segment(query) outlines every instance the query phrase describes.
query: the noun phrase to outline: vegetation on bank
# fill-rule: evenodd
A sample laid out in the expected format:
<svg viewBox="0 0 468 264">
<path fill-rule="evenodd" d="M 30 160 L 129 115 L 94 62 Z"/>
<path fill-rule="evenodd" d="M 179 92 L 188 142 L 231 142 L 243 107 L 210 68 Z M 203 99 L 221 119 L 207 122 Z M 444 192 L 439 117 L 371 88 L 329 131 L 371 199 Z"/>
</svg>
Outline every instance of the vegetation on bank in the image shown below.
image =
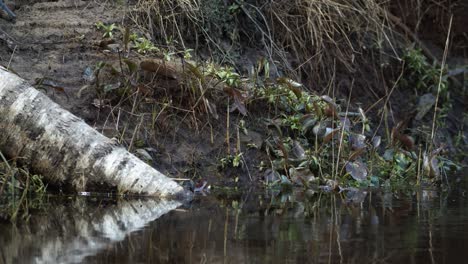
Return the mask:
<svg viewBox="0 0 468 264">
<path fill-rule="evenodd" d="M 160 47 L 126 28 L 121 28 L 123 52 L 127 57 L 113 64 L 102 62 L 96 66 L 93 86 L 101 101 L 106 99 L 111 108 L 127 107 L 120 102 L 130 102 L 132 112 L 141 114 L 143 120 L 145 115 L 152 118 L 150 127 L 155 126 L 156 118 L 164 112 L 169 112 L 173 115 L 192 116 L 195 125 L 202 122 L 225 121 L 226 144 L 227 154 L 219 159 L 219 166 L 222 170 L 232 168 L 244 170 L 246 166 L 243 154 L 247 149 L 257 149 L 267 154 L 267 159 L 259 162 L 258 167 L 262 173 L 262 181 L 269 186 L 286 186 L 299 185 L 308 188 L 317 187 L 332 191 L 350 187 L 373 187 L 404 188 L 432 182 L 448 183 L 447 171 L 458 166 L 444 156 L 444 145 L 434 146 L 427 136 L 434 131 L 423 131 L 417 142 L 408 129 L 409 120 L 403 120 L 391 126 L 387 107 L 376 117 L 370 117 L 367 110 L 353 105 L 349 98 L 345 100 L 317 94 L 302 84 L 285 76 L 271 77 L 271 64 L 267 58 L 259 59 L 247 76 L 243 76 L 232 67 L 219 65 L 212 62 L 190 62 L 190 50 L 176 50 L 176 46 Z M 430 64 L 420 50 L 409 47 L 402 56 L 403 68 L 400 78 L 394 81 L 393 88 L 415 87 L 418 93 L 439 93 L 443 107 L 448 107 L 449 97 L 446 70 Z M 241 144 L 240 134 L 248 135 L 251 124 L 257 127 L 259 123 L 264 125 L 263 145 Z M 163 96 L 155 94 L 155 90 L 149 92 L 141 87 L 154 87 L 168 79 L 176 80 Z M 434 111 L 434 102 L 429 102 L 416 112 L 417 119 L 421 119 Z M 101 81 L 99 76 L 105 66 L 113 80 L 119 79 L 118 85 Z M 108 37 L 105 28 L 120 28 L 114 25 L 99 26 Z M 443 123 L 444 116 L 436 115 L 435 122 Z M 254 113 L 257 124 L 247 117 L 250 112 Z M 380 122 L 373 122 L 372 118 L 380 118 Z M 141 48 L 141 43 L 146 43 L 146 49 Z M 259 108 L 266 110 L 258 113 Z"/>
<path fill-rule="evenodd" d="M 41 176 L 31 173 L 25 168 L 18 167 L 10 161 L 7 161 L 3 154 L 0 151 L 0 219 L 9 219 L 14 220 L 18 218 L 24 219 L 29 215 L 29 211 L 41 207 L 45 196 L 47 186 L 43 182 Z"/>
</svg>

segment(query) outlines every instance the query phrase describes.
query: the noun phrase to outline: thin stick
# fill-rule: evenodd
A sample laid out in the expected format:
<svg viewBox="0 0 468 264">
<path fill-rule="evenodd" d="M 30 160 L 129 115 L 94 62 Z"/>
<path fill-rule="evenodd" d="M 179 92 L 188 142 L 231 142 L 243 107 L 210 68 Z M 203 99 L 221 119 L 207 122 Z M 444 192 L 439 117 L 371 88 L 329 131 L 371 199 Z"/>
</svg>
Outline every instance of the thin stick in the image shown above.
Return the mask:
<svg viewBox="0 0 468 264">
<path fill-rule="evenodd" d="M 230 101 L 228 97 L 227 111 L 226 122 L 226 137 L 227 151 L 227 155 L 230 155 L 230 110 L 229 112 Z"/>
<path fill-rule="evenodd" d="M 15 46 L 12 53 L 10 57 L 10 59 L 7 66 L 7 70 L 11 69 L 10 68 L 11 63 L 17 48 L 17 45 L 15 45 Z"/>
<path fill-rule="evenodd" d="M 342 145 L 344 138 L 344 136 L 345 124 L 342 124 L 341 130 L 341 134 L 339 143 L 338 156 L 336 163 L 336 170 L 334 179 L 336 179 L 336 178 L 338 174 L 340 157 L 341 155 Z M 354 78 L 351 86 L 346 109 L 346 113 L 345 118 L 348 119 L 348 115 L 350 103 L 351 98 L 354 85 Z M 342 122 L 345 123 L 346 121 Z"/>
<path fill-rule="evenodd" d="M 14 20 L 15 18 L 16 20 L 16 16 L 3 1 L 4 0 L 0 0 L 0 8 L 4 10 L 10 17 L 10 18 Z"/>
<path fill-rule="evenodd" d="M 437 113 L 437 108 L 439 100 L 440 94 L 441 86 L 443 75 L 443 73 L 448 53 L 448 49 L 450 40 L 450 36 L 453 18 L 453 15 L 451 15 L 447 35 L 444 52 L 440 70 L 438 86 L 435 104 L 434 107 L 434 112 L 432 126 L 431 134 L 430 147 L 429 149 L 432 149 L 433 145 L 434 136 L 436 127 L 435 128 Z"/>
<path fill-rule="evenodd" d="M 11 166 L 9 164 L 7 160 L 1 151 L 0 152 L 0 156 L 2 159 L 4 163 L 5 163 L 9 170 L 11 170 Z"/>
<path fill-rule="evenodd" d="M 421 163 L 422 151 L 422 147 L 423 146 L 419 145 L 419 151 L 417 165 L 417 186 L 420 186 L 422 178 L 421 180 L 421 178 L 422 174 L 421 176 Z"/>
</svg>

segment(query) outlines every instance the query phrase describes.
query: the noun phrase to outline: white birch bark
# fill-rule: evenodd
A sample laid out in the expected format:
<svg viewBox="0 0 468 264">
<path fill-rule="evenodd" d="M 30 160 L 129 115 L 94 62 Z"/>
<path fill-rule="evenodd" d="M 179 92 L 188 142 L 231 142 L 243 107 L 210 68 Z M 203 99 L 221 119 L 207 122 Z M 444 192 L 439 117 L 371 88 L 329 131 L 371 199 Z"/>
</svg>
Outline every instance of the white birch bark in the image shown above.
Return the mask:
<svg viewBox="0 0 468 264">
<path fill-rule="evenodd" d="M 140 195 L 167 197 L 183 195 L 183 188 L 172 180 L 134 156 L 125 149 L 87 125 L 83 120 L 75 116 L 55 103 L 45 95 L 32 87 L 24 80 L 0 67 L 0 151 L 7 156 L 28 167 L 31 171 L 43 175 L 47 181 L 54 183 L 63 183 L 70 184 L 78 191 L 85 191 L 87 186 L 102 184 L 118 187 L 119 191 Z"/>
</svg>

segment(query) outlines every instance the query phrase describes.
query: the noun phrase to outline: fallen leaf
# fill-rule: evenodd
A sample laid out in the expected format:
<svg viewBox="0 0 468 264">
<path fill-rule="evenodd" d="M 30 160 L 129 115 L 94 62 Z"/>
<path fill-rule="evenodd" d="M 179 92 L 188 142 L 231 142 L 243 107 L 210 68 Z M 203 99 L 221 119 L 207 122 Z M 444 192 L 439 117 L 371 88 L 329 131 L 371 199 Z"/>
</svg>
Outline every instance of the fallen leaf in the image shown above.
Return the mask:
<svg viewBox="0 0 468 264">
<path fill-rule="evenodd" d="M 350 203 L 363 203 L 368 193 L 365 191 L 355 188 L 350 188 L 346 193 L 346 201 Z"/>
<path fill-rule="evenodd" d="M 380 146 L 381 142 L 381 136 L 374 136 L 376 137 L 372 138 L 372 144 L 373 148 L 378 148 Z"/>
<path fill-rule="evenodd" d="M 121 84 L 122 83 L 118 82 L 113 84 L 108 84 L 104 86 L 103 91 L 106 93 L 117 89 L 120 88 Z"/>
<path fill-rule="evenodd" d="M 296 82 L 288 78 L 282 77 L 277 79 L 277 82 L 280 84 L 286 85 L 286 87 L 292 91 L 298 99 L 302 97 L 302 90 L 298 88 L 302 87 L 302 84 Z"/>
<path fill-rule="evenodd" d="M 109 45 L 115 43 L 115 40 L 111 38 L 106 38 L 102 40 L 98 43 L 99 47 L 104 48 L 105 48 Z"/>
<path fill-rule="evenodd" d="M 336 105 L 334 101 L 331 97 L 327 95 L 323 95 L 322 97 L 321 95 L 321 99 L 330 104 L 336 107 Z"/>
<path fill-rule="evenodd" d="M 326 131 L 324 136 L 323 137 L 323 143 L 325 144 L 332 140 L 333 136 L 341 130 L 338 128 L 334 129 L 328 128 L 326 128 Z"/>
<path fill-rule="evenodd" d="M 344 130 L 349 132 L 351 128 L 351 121 L 346 117 L 340 117 L 340 122 Z"/>
<path fill-rule="evenodd" d="M 305 115 L 301 118 L 302 128 L 304 132 L 307 132 L 316 125 L 317 121 L 317 120 L 314 115 L 308 114 L 306 115 Z"/>
<path fill-rule="evenodd" d="M 337 106 L 333 99 L 330 97 L 326 95 L 322 96 L 321 95 L 321 99 L 328 103 L 328 107 L 325 110 L 325 115 L 329 117 L 336 118 L 338 115 L 337 110 Z"/>
<path fill-rule="evenodd" d="M 35 85 L 40 86 L 44 86 L 52 88 L 57 91 L 60 92 L 65 92 L 65 88 L 62 86 L 58 84 L 54 81 L 47 78 L 37 78 L 35 81 Z"/>
<path fill-rule="evenodd" d="M 309 169 L 302 169 L 290 168 L 289 170 L 289 174 L 293 183 L 300 186 L 308 186 L 313 182 L 317 180 L 314 176 L 310 171 Z"/>
<path fill-rule="evenodd" d="M 330 117 L 334 119 L 338 116 L 338 114 L 336 110 L 336 107 L 332 105 L 329 105 L 325 110 L 325 115 L 328 117 Z"/>
<path fill-rule="evenodd" d="M 175 65 L 171 65 L 171 63 L 158 60 L 145 60 L 140 62 L 140 68 L 145 71 L 152 72 L 158 75 L 166 78 L 173 79 L 177 80 L 179 74 L 176 69 Z"/>
<path fill-rule="evenodd" d="M 362 181 L 366 179 L 368 174 L 367 167 L 363 162 L 359 161 L 354 161 L 356 162 L 348 162 L 345 167 L 346 167 L 346 171 L 356 180 L 358 181 Z"/>
<path fill-rule="evenodd" d="M 400 134 L 399 136 L 398 134 L 398 139 L 401 144 L 402 144 L 405 149 L 410 151 L 411 150 L 414 148 L 414 144 L 415 144 L 414 138 L 408 135 L 404 134 Z"/>
<path fill-rule="evenodd" d="M 234 100 L 230 107 L 230 112 L 237 110 L 243 115 L 246 116 L 247 114 L 247 110 L 245 104 L 247 97 L 242 94 L 239 90 L 232 87 L 226 87 L 222 90 L 226 93 Z"/>
<path fill-rule="evenodd" d="M 269 169 L 267 169 L 264 174 L 264 179 L 267 184 L 270 183 L 272 183 L 280 180 L 280 174 L 277 172 L 273 170 Z"/>
<path fill-rule="evenodd" d="M 365 141 L 366 137 L 365 135 L 359 134 L 351 134 L 350 137 L 351 146 L 353 150 L 356 150 L 361 149 L 366 147 Z"/>
<path fill-rule="evenodd" d="M 96 78 L 94 70 L 92 68 L 88 66 L 89 67 L 86 67 L 83 73 L 82 77 L 86 82 L 90 83 L 94 82 L 95 78 Z"/>
<path fill-rule="evenodd" d="M 313 134 L 320 138 L 324 137 L 327 131 L 326 123 L 323 121 L 316 123 L 312 130 Z"/>
<path fill-rule="evenodd" d="M 417 113 L 415 117 L 416 120 L 421 120 L 429 111 L 434 105 L 436 101 L 436 100 L 435 96 L 431 93 L 427 93 L 427 94 L 422 95 L 419 99 L 417 107 Z"/>
<path fill-rule="evenodd" d="M 298 141 L 294 140 L 293 142 L 293 146 L 292 151 L 293 154 L 296 158 L 301 160 L 305 158 L 305 151 L 303 147 L 302 147 Z"/>
<path fill-rule="evenodd" d="M 142 159 L 146 161 L 153 161 L 153 157 L 149 154 L 147 150 L 140 148 L 135 151 L 136 156 L 137 156 Z"/>
</svg>

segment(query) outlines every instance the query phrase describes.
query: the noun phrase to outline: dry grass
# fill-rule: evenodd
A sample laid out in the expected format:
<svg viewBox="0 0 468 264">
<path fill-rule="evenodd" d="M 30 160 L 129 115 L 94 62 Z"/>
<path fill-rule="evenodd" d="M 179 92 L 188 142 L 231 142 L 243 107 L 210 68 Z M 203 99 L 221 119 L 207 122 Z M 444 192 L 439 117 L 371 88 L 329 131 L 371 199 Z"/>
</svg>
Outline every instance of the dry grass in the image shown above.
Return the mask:
<svg viewBox="0 0 468 264">
<path fill-rule="evenodd" d="M 296 0 L 294 1 L 282 1 L 272 2 L 266 12 L 271 21 L 269 23 L 276 27 L 272 32 L 274 38 L 281 47 L 289 48 L 294 53 L 294 57 L 301 58 L 302 63 L 295 70 L 303 69 L 306 73 L 319 73 L 318 76 L 332 76 L 331 66 L 335 61 L 340 65 L 345 67 L 348 72 L 352 73 L 359 69 L 358 57 L 364 56 L 366 50 L 375 47 L 381 47 L 385 41 L 389 39 L 386 35 L 387 30 L 384 7 L 375 0 L 356 1 L 352 0 L 341 1 L 331 0 L 310 1 Z"/>
<path fill-rule="evenodd" d="M 379 65 L 381 61 L 370 61 L 369 51 L 372 50 L 392 56 L 397 54 L 391 42 L 391 28 L 387 19 L 385 1 L 375 0 L 311 0 L 237 1 L 192 0 L 139 0 L 134 13 L 133 20 L 149 33 L 155 41 L 177 43 L 182 49 L 188 45 L 198 47 L 208 46 L 222 56 L 221 60 L 232 62 L 230 54 L 246 46 L 260 49 L 270 62 L 289 75 L 305 82 L 325 85 L 337 69 L 349 73 L 354 73 L 360 69 L 363 63 Z M 230 42 L 228 46 L 222 44 L 227 38 Z"/>
<path fill-rule="evenodd" d="M 163 41 L 170 42 L 169 40 L 176 39 L 179 44 L 185 47 L 185 40 L 190 32 L 197 34 L 203 29 L 200 28 L 203 18 L 202 14 L 200 11 L 200 0 L 163 0 L 159 1 L 151 0 L 139 0 L 136 5 L 134 10 L 130 16 L 137 26 L 138 25 L 142 31 L 147 33 L 151 36 L 153 41 L 159 40 L 159 42 Z"/>
</svg>

